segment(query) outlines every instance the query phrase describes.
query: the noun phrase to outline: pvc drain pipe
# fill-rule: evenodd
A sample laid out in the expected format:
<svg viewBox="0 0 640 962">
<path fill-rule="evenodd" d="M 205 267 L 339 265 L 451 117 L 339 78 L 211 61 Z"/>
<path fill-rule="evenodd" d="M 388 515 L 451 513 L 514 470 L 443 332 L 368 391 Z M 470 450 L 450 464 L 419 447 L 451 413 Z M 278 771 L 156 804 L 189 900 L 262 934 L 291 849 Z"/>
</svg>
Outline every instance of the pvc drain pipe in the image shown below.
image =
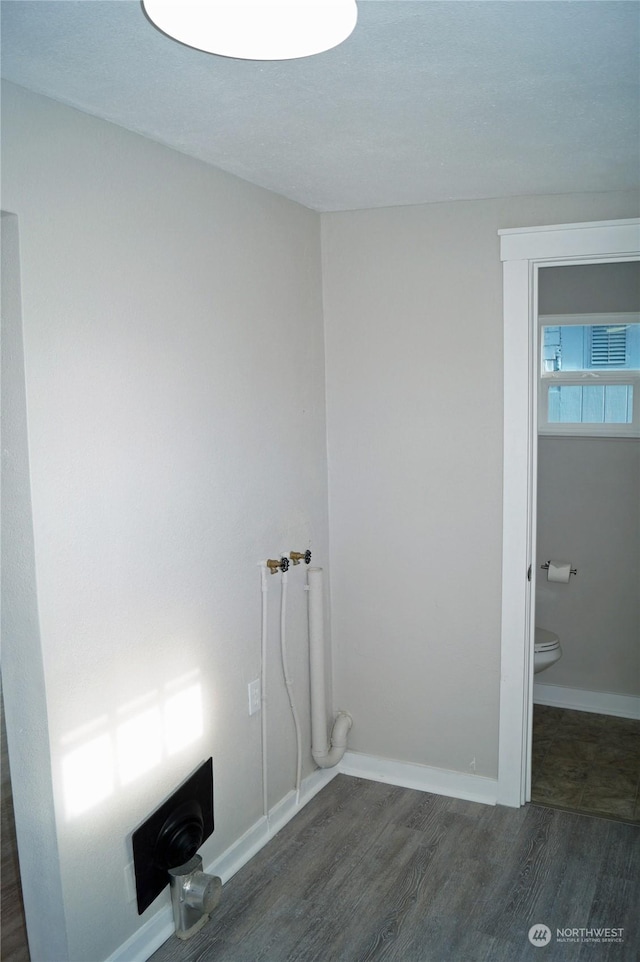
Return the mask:
<svg viewBox="0 0 640 962">
<path fill-rule="evenodd" d="M 324 614 L 323 593 L 323 569 L 314 567 L 308 569 L 307 575 L 308 587 L 311 711 L 312 756 L 317 765 L 321 768 L 333 767 L 340 762 L 346 749 L 348 733 L 352 725 L 352 719 L 349 713 L 344 711 L 338 712 L 331 733 L 331 748 L 328 743 L 325 674 Z"/>
</svg>

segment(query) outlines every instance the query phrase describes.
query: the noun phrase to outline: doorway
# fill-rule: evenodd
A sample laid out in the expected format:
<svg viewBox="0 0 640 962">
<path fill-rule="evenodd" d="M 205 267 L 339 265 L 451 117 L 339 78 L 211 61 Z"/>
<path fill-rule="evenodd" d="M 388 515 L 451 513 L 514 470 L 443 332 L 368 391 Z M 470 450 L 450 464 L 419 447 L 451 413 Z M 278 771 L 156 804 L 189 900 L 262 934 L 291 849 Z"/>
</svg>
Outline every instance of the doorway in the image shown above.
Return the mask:
<svg viewBox="0 0 640 962">
<path fill-rule="evenodd" d="M 504 316 L 504 437 L 502 606 L 498 803 L 518 807 L 531 799 L 531 765 L 533 698 L 533 643 L 536 587 L 537 407 L 538 358 L 537 353 L 538 271 L 543 267 L 635 260 L 640 259 L 640 219 L 500 230 L 503 270 Z"/>
<path fill-rule="evenodd" d="M 540 377 L 538 382 L 537 573 L 535 624 L 540 643 L 549 636 L 558 639 L 556 650 L 535 655 L 531 797 L 534 804 L 634 822 L 638 816 L 637 791 L 640 774 L 638 743 L 640 736 L 640 596 L 638 592 L 640 558 L 640 261 L 613 262 L 540 268 L 538 302 Z M 541 570 L 542 562 L 565 560 L 573 573 Z"/>
</svg>

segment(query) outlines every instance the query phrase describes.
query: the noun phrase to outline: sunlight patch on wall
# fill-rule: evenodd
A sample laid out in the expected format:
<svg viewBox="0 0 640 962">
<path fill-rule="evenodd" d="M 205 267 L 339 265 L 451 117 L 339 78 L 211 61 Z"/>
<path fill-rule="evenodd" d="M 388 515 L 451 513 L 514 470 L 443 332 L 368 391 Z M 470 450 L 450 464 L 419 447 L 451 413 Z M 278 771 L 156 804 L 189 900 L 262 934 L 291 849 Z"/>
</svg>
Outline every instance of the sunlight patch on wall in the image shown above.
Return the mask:
<svg viewBox="0 0 640 962">
<path fill-rule="evenodd" d="M 82 815 L 161 764 L 164 759 L 174 755 L 203 737 L 204 729 L 204 712 L 200 671 L 196 669 L 166 684 L 163 690 L 152 691 L 118 708 L 113 715 L 104 715 L 64 737 L 61 744 L 67 749 L 62 759 L 62 774 L 65 811 L 68 819 Z"/>
<path fill-rule="evenodd" d="M 116 732 L 116 743 L 119 777 L 121 784 L 125 785 L 131 782 L 160 763 L 163 749 L 162 734 L 162 716 L 160 708 L 156 706 L 137 715 L 118 725 Z"/>
<path fill-rule="evenodd" d="M 74 749 L 65 756 L 62 763 L 65 804 L 68 817 L 77 816 L 92 808 L 114 792 L 114 759 L 111 738 L 105 733 Z"/>
<path fill-rule="evenodd" d="M 200 684 L 195 684 L 168 697 L 165 703 L 164 717 L 165 733 L 165 743 L 168 754 L 172 755 L 183 749 L 203 733 L 203 719 L 202 694 Z"/>
</svg>

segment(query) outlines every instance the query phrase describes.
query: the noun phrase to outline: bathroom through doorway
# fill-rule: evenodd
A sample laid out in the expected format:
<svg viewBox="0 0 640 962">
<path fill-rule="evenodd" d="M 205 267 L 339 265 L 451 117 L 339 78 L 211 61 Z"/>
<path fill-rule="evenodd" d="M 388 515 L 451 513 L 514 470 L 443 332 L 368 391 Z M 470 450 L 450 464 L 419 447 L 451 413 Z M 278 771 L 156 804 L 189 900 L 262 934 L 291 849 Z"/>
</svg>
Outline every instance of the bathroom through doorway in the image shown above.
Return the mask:
<svg viewBox="0 0 640 962">
<path fill-rule="evenodd" d="M 537 493 L 538 373 L 538 328 L 539 271 L 544 268 L 639 261 L 640 257 L 640 219 L 500 230 L 504 285 L 504 466 L 503 513 L 502 628 L 498 802 L 518 807 L 531 799 L 535 603 L 537 578 Z"/>
</svg>

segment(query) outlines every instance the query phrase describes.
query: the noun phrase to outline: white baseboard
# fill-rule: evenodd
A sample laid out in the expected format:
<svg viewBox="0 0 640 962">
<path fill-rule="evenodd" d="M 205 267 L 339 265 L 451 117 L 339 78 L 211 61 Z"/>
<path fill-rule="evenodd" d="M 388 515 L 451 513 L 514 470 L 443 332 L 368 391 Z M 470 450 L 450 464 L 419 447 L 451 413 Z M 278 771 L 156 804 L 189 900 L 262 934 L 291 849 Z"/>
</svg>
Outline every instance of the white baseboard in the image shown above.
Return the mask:
<svg viewBox="0 0 640 962">
<path fill-rule="evenodd" d="M 302 782 L 299 802 L 296 797 L 296 792 L 292 791 L 271 809 L 268 818 L 262 817 L 242 836 L 203 870 L 210 874 L 219 876 L 224 884 L 256 854 L 323 788 L 339 773 L 341 769 L 337 768 L 315 771 Z M 175 932 L 171 904 L 165 904 L 108 958 L 105 962 L 145 962 Z"/>
<path fill-rule="evenodd" d="M 635 719 L 640 719 L 640 696 L 633 696 L 601 691 L 591 691 L 553 685 L 534 683 L 533 690 L 533 698 L 534 704 L 550 706 Z"/>
<path fill-rule="evenodd" d="M 165 905 L 112 954 L 108 958 L 105 962 L 146 962 L 150 957 L 175 931 L 171 906 Z"/>
<path fill-rule="evenodd" d="M 344 774 L 451 797 L 495 805 L 497 799 L 498 783 L 496 779 L 383 758 L 360 753 L 347 751 L 344 756 L 339 769 Z"/>
</svg>

